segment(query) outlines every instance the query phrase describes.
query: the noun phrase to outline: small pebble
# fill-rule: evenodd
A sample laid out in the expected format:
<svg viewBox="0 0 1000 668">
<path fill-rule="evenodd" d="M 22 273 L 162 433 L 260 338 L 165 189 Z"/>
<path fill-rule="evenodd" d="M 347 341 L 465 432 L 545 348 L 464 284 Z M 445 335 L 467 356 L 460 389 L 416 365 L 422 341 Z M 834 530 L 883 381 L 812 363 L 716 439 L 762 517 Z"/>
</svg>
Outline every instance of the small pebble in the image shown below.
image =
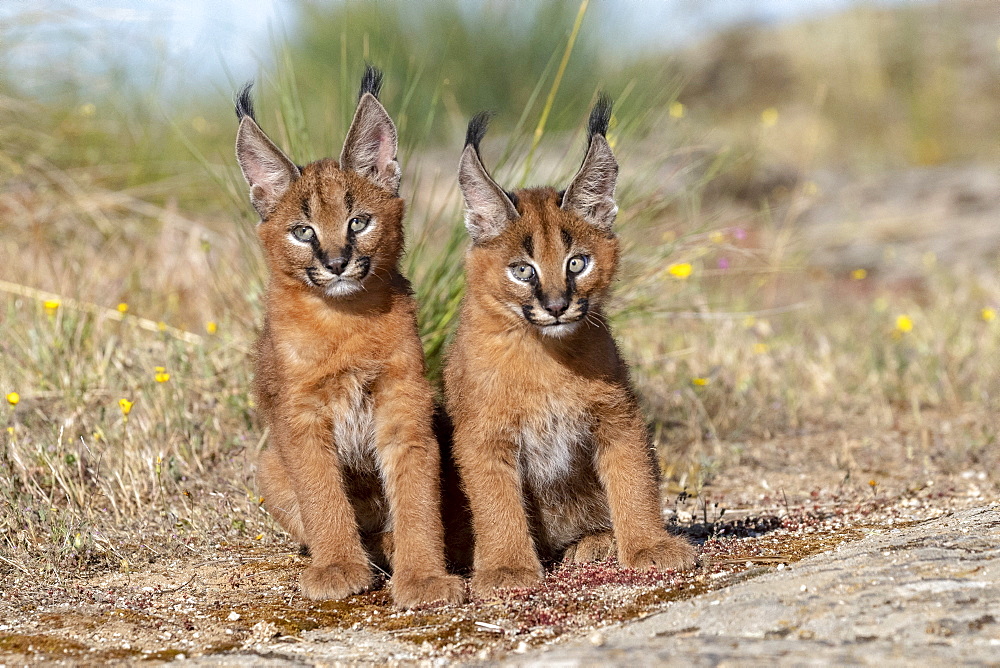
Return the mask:
<svg viewBox="0 0 1000 668">
<path fill-rule="evenodd" d="M 589 641 L 592 645 L 596 647 L 600 647 L 604 645 L 606 641 L 604 634 L 599 631 L 596 631 L 589 636 Z"/>
<path fill-rule="evenodd" d="M 240 613 L 232 612 L 228 615 L 227 620 L 230 621 L 238 621 L 241 617 Z"/>
</svg>

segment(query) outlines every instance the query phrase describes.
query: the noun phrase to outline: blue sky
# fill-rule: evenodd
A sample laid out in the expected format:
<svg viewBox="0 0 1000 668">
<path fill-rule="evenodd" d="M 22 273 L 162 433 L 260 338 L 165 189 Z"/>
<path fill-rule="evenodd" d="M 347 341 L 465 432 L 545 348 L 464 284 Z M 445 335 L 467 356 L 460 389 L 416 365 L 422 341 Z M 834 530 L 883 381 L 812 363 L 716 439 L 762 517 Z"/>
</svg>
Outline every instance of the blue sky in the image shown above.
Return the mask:
<svg viewBox="0 0 1000 668">
<path fill-rule="evenodd" d="M 84 73 L 113 68 L 128 76 L 157 76 L 166 86 L 212 82 L 228 88 L 230 80 L 240 81 L 257 72 L 260 65 L 267 62 L 274 37 L 286 36 L 294 11 L 294 0 L 1 0 L 0 5 L 1 38 L 7 42 L 8 65 L 40 65 Z M 702 37 L 716 28 L 740 21 L 774 22 L 835 11 L 860 2 L 874 4 L 883 0 L 592 0 L 589 20 L 598 20 L 602 29 L 613 35 L 628 35 L 628 39 L 617 42 L 624 49 L 644 49 L 675 45 Z M 157 73 L 158 62 L 180 63 L 180 69 Z M 465 0 L 472 13 L 482 4 L 501 0 Z"/>
</svg>

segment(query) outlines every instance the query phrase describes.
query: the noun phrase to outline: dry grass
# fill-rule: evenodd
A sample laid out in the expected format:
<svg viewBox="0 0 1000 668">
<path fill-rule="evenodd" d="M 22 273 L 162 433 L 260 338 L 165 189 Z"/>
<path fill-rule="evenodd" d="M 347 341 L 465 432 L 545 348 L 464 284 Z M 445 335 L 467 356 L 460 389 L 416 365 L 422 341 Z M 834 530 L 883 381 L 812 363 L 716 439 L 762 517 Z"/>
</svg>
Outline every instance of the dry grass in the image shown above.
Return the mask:
<svg viewBox="0 0 1000 668">
<path fill-rule="evenodd" d="M 1000 320 L 988 317 L 1000 304 L 995 265 L 926 263 L 916 269 L 919 281 L 903 283 L 880 279 L 874 267 L 861 279 L 816 269 L 798 227 L 819 196 L 811 180 L 794 177 L 770 200 L 739 198 L 733 183 L 751 183 L 761 171 L 740 175 L 741 165 L 808 146 L 812 126 L 780 108 L 774 128 L 762 127 L 756 110 L 751 131 L 743 115 L 670 113 L 669 95 L 653 110 L 623 112 L 611 134 L 623 166 L 619 228 L 628 248 L 613 319 L 650 417 L 670 489 L 747 504 L 780 487 L 795 498 L 838 483 L 897 497 L 929 482 L 963 495 L 974 482 L 984 498 L 997 496 Z M 255 424 L 248 389 L 247 349 L 254 335 L 262 273 L 248 212 L 233 165 L 207 161 L 131 166 L 125 162 L 38 158 L 94 130 L 72 113 L 5 146 L 0 168 L 0 393 L 18 392 L 18 404 L 0 406 L 0 574 L 29 573 L 55 579 L 57 573 L 139 569 L 143 563 L 218 545 L 284 544 L 276 526 L 260 509 L 254 483 L 253 458 L 264 436 Z M 425 342 L 433 359 L 445 343 L 461 293 L 458 195 L 452 180 L 456 150 L 429 145 L 410 149 L 404 191 L 410 202 L 410 272 L 422 301 Z M 579 134 L 542 138 L 529 180 L 549 182 L 569 175 L 578 161 Z M 511 135 L 498 177 L 513 182 L 531 139 L 524 131 Z M 744 155 L 699 129 L 712 121 L 723 137 L 752 136 Z M 836 164 L 837 154 L 816 150 L 796 166 L 808 175 L 821 157 Z M 26 102 L 17 117 L 23 130 L 38 111 Z M 849 123 L 824 116 L 841 133 Z M 901 314 L 912 320 L 909 332 L 899 328 Z M 104 126 L 97 145 L 116 131 Z M 120 400 L 134 402 L 126 417 Z"/>
</svg>

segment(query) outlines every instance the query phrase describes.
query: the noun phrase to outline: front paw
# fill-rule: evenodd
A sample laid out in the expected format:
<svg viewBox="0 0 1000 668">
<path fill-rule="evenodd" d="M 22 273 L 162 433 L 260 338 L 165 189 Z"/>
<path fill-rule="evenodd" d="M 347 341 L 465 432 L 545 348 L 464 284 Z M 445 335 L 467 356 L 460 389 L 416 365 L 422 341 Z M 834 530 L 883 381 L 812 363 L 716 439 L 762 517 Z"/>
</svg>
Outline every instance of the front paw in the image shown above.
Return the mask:
<svg viewBox="0 0 1000 668">
<path fill-rule="evenodd" d="M 476 571 L 471 579 L 470 586 L 472 591 L 477 597 L 486 598 L 493 594 L 495 590 L 502 589 L 527 588 L 535 585 L 541 581 L 542 577 L 541 568 L 515 567 L 502 567 Z"/>
<path fill-rule="evenodd" d="M 303 595 L 313 600 L 332 599 L 340 599 L 366 590 L 372 583 L 371 569 L 367 563 L 345 563 L 320 566 L 311 566 L 304 571 L 300 578 L 300 585 Z"/>
<path fill-rule="evenodd" d="M 585 536 L 568 548 L 563 558 L 563 563 L 581 564 L 604 560 L 615 553 L 615 544 L 613 532 L 607 531 Z"/>
<path fill-rule="evenodd" d="M 687 569 L 694 566 L 696 562 L 696 550 L 688 541 L 681 537 L 665 533 L 644 544 L 635 544 L 627 546 L 620 546 L 619 553 L 619 561 L 624 567 L 639 570 L 645 570 L 654 569 L 659 571 Z"/>
<path fill-rule="evenodd" d="M 440 602 L 444 604 L 460 604 L 465 602 L 465 588 L 463 579 L 457 576 L 443 574 L 420 578 L 406 577 L 396 574 L 390 582 L 394 604 L 400 608 L 410 608 L 434 602 Z"/>
</svg>

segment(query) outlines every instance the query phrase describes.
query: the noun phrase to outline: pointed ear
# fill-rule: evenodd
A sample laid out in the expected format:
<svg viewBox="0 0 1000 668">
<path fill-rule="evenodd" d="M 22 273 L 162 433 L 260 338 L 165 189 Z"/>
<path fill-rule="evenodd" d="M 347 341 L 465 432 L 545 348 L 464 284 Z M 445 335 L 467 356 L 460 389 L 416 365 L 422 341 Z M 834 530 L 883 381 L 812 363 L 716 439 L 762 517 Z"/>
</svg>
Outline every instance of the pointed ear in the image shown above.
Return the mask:
<svg viewBox="0 0 1000 668">
<path fill-rule="evenodd" d="M 618 172 L 618 165 L 605 136 L 611 113 L 611 99 L 602 95 L 592 111 L 588 128 L 589 140 L 588 150 L 581 167 L 564 194 L 561 206 L 562 209 L 576 214 L 604 232 L 610 232 L 618 210 L 614 195 Z"/>
<path fill-rule="evenodd" d="M 458 178 L 460 187 L 466 206 L 465 225 L 474 243 L 478 244 L 483 243 L 498 236 L 512 220 L 519 217 L 514 205 L 506 193 L 490 176 L 483 165 L 479 153 L 479 143 L 484 135 L 488 124 L 488 114 L 480 113 L 471 120 L 467 132 L 466 145 L 461 158 Z"/>
<path fill-rule="evenodd" d="M 376 96 L 381 83 L 381 73 L 369 67 L 363 80 L 360 100 L 343 148 L 340 159 L 341 169 L 354 171 L 397 195 L 401 176 L 401 170 L 396 158 L 397 148 L 397 132 L 392 120 Z"/>
<path fill-rule="evenodd" d="M 250 188 L 250 198 L 252 204 L 263 220 L 272 212 L 277 203 L 293 181 L 300 176 L 299 169 L 266 135 L 259 127 L 254 119 L 252 102 L 250 95 L 251 84 L 247 84 L 240 93 L 237 99 L 236 110 L 240 123 L 236 143 L 236 155 L 242 172 Z"/>
</svg>

